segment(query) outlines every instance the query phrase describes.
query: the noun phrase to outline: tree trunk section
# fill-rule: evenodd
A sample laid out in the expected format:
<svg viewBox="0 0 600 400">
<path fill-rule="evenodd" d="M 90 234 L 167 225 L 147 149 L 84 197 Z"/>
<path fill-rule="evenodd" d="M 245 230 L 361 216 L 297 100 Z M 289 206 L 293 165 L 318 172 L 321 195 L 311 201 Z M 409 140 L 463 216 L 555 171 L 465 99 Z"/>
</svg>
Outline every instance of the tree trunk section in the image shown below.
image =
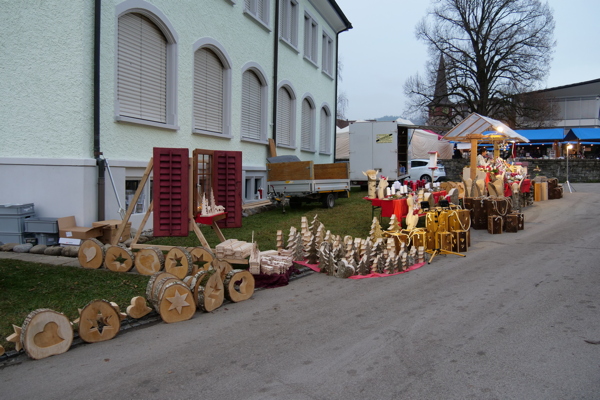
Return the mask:
<svg viewBox="0 0 600 400">
<path fill-rule="evenodd" d="M 160 249 L 156 247 L 150 247 L 139 250 L 136 254 L 135 257 L 135 265 L 136 269 L 139 274 L 149 276 L 154 274 L 162 270 L 164 266 L 165 259 L 164 255 Z"/>
<path fill-rule="evenodd" d="M 106 268 L 112 271 L 117 272 L 128 272 L 133 267 L 133 263 L 134 257 L 132 251 L 124 247 L 117 245 L 110 245 L 106 251 L 104 264 Z"/>
<path fill-rule="evenodd" d="M 202 247 L 194 247 L 190 252 L 194 264 L 193 268 L 192 275 L 195 275 L 198 271 L 203 270 L 208 270 L 209 267 L 214 258 L 213 254 L 204 248 Z"/>
<path fill-rule="evenodd" d="M 199 280 L 197 287 L 197 303 L 200 310 L 204 312 L 210 312 L 216 309 L 222 305 L 224 300 L 224 287 L 220 275 L 217 271 L 213 272 L 209 271 L 203 278 Z"/>
<path fill-rule="evenodd" d="M 79 249 L 78 255 L 78 259 L 82 267 L 88 269 L 98 269 L 103 265 L 105 256 L 105 251 L 103 245 L 99 240 L 95 239 L 86 239 L 82 244 Z"/>
<path fill-rule="evenodd" d="M 250 298 L 254 292 L 255 284 L 255 280 L 248 270 L 236 269 L 228 273 L 223 283 L 225 291 L 225 298 L 233 302 L 238 302 L 246 300 Z"/>
<path fill-rule="evenodd" d="M 157 310 L 164 322 L 169 323 L 184 321 L 192 318 L 196 310 L 191 290 L 182 281 L 174 281 L 168 283 L 165 285 L 157 304 Z"/>
<path fill-rule="evenodd" d="M 81 310 L 79 322 L 79 332 L 80 338 L 86 342 L 91 343 L 99 342 L 109 340 L 115 337 L 120 330 L 121 320 L 117 311 L 107 300 L 94 300 L 87 305 Z"/>
<path fill-rule="evenodd" d="M 186 276 L 191 274 L 193 267 L 193 260 L 191 255 L 185 248 L 177 246 L 171 249 L 167 254 L 165 260 L 165 265 L 164 270 L 176 276 L 177 278 L 182 279 Z"/>
<path fill-rule="evenodd" d="M 48 309 L 38 309 L 28 314 L 22 326 L 21 335 L 20 339 L 27 355 L 33 359 L 40 359 L 66 352 L 70 348 L 73 338 L 73 330 L 69 320 L 64 314 Z"/>
<path fill-rule="evenodd" d="M 152 275 L 148 282 L 146 290 L 146 299 L 152 303 L 153 303 L 153 297 L 154 288 L 158 281 L 160 281 L 162 278 L 167 277 L 176 278 L 174 275 L 166 272 L 159 272 Z"/>
</svg>

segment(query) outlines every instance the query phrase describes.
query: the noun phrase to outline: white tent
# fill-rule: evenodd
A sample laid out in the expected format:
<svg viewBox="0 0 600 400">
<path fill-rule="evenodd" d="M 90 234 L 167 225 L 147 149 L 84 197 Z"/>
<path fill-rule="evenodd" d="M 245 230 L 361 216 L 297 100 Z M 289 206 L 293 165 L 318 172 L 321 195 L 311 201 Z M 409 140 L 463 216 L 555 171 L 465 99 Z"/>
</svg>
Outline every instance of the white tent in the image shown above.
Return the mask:
<svg viewBox="0 0 600 400">
<path fill-rule="evenodd" d="M 439 159 L 448 159 L 452 158 L 453 152 L 453 144 L 445 140 L 440 140 L 439 135 L 419 129 L 415 129 L 410 140 L 409 150 L 411 159 L 429 158 L 429 152 L 437 150 Z"/>
<path fill-rule="evenodd" d="M 344 128 L 336 128 L 336 141 L 335 160 L 349 160 L 349 126 L 348 126 Z"/>
</svg>

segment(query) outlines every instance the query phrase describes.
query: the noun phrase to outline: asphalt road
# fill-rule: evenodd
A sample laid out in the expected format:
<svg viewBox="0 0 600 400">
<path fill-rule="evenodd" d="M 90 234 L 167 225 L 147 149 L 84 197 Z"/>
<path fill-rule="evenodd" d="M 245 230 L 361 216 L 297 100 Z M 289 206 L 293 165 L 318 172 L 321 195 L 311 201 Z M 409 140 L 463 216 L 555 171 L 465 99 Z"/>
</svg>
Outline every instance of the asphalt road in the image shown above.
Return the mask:
<svg viewBox="0 0 600 400">
<path fill-rule="evenodd" d="M 436 257 L 432 264 L 396 277 L 356 280 L 344 280 L 316 274 L 291 282 L 290 286 L 257 292 L 251 300 L 227 305 L 210 314 L 197 313 L 192 320 L 175 324 L 160 323 L 141 329 L 125 331 L 109 342 L 80 345 L 61 355 L 35 361 L 21 355 L 0 369 L 0 399 L 13 399 L 226 399 L 600 399 L 600 346 L 585 341 L 600 341 L 600 229 L 600 184 L 575 184 L 576 193 L 566 193 L 563 199 L 537 203 L 525 210 L 525 231 L 492 236 L 485 231 L 472 231 L 472 245 L 465 258 L 449 255 Z"/>
</svg>

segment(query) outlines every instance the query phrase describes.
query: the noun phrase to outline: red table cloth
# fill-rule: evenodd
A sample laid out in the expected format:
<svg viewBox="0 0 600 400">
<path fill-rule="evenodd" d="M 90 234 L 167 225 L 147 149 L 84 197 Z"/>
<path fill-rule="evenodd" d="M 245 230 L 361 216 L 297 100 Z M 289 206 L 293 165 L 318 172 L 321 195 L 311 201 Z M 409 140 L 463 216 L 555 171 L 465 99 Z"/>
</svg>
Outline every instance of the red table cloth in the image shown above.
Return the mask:
<svg viewBox="0 0 600 400">
<path fill-rule="evenodd" d="M 394 213 L 399 221 L 407 215 L 408 211 L 407 199 L 406 198 L 390 200 L 376 199 L 370 199 L 365 197 L 364 199 L 370 202 L 373 207 L 381 207 L 381 217 L 390 218 Z M 437 192 L 433 192 L 434 199 L 436 203 L 440 200 L 439 199 L 447 195 L 447 192 L 445 190 Z"/>
</svg>

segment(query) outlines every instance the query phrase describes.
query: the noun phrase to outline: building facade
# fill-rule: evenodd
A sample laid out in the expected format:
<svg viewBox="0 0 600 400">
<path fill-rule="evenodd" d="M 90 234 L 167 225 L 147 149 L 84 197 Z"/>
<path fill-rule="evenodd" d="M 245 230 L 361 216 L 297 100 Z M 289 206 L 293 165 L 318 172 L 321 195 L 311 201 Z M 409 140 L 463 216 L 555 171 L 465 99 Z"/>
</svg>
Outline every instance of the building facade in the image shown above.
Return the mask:
<svg viewBox="0 0 600 400">
<path fill-rule="evenodd" d="M 337 80 L 337 36 L 352 26 L 334 0 L 206 0 L 199 2 L 164 0 L 105 0 L 69 2 L 50 0 L 42 2 L 6 2 L 1 13 L 0 34 L 4 49 L 0 62 L 3 77 L 0 83 L 0 111 L 4 121 L 0 130 L 0 203 L 34 203 L 38 217 L 76 216 L 77 224 L 89 226 L 94 220 L 119 218 L 119 208 L 127 209 L 155 147 L 241 151 L 244 201 L 255 201 L 266 189 L 266 159 L 269 155 L 269 138 L 275 141 L 278 155 L 293 155 L 316 163 L 333 162 Z M 150 205 L 152 185 L 146 185 L 131 217 L 135 227 Z"/>
</svg>

